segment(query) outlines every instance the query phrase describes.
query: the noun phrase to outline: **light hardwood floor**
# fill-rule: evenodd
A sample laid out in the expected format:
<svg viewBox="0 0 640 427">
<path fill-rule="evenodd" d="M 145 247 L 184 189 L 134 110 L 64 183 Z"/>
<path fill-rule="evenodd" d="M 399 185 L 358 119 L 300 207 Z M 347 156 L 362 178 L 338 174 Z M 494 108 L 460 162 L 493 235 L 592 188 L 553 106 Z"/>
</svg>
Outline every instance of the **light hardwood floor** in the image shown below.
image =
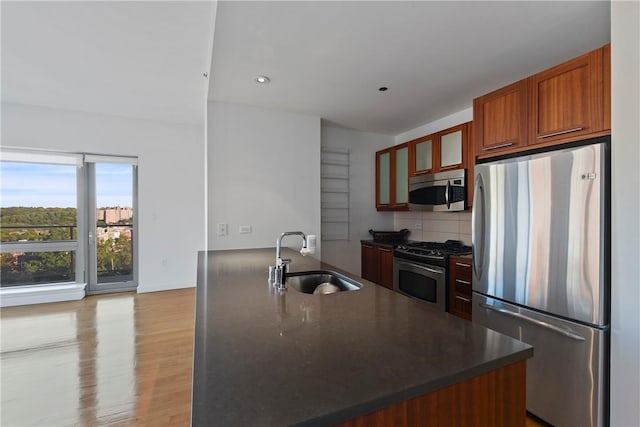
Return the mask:
<svg viewBox="0 0 640 427">
<path fill-rule="evenodd" d="M 195 289 L 141 294 L 127 293 L 92 296 L 79 301 L 7 308 L 2 309 L 0 315 L 1 358 L 0 363 L 0 423 L 3 427 L 48 426 L 188 426 L 190 421 Z M 540 427 L 535 420 L 528 418 L 526 427 Z"/>
<path fill-rule="evenodd" d="M 1 310 L 1 408 L 0 426 L 130 426 L 189 426 L 190 420 L 195 288 L 182 290 L 144 294 L 124 293 L 88 297 L 79 301 L 6 308 Z"/>
</svg>

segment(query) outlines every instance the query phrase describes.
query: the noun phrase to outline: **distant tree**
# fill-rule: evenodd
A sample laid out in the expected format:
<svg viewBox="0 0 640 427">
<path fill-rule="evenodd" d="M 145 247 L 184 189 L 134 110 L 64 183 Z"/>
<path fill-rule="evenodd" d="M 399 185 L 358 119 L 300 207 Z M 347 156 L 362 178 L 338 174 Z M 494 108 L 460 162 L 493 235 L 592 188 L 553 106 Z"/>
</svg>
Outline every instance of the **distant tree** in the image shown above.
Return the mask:
<svg viewBox="0 0 640 427">
<path fill-rule="evenodd" d="M 72 240 L 78 238 L 76 224 L 78 211 L 74 208 L 13 207 L 0 208 L 0 237 L 3 242 L 58 240 Z M 71 252 L 61 251 L 57 252 L 44 252 L 20 254 L 2 253 L 0 259 L 0 276 L 2 285 L 17 283 L 37 283 L 45 281 L 68 280 L 73 280 L 74 269 Z M 97 246 L 97 255 L 98 275 L 105 275 L 132 274 L 132 251 L 130 238 L 123 234 L 117 238 L 98 241 Z M 44 226 L 41 228 L 23 228 L 7 229 L 6 226 Z M 121 225 L 131 224 L 131 219 L 120 221 Z M 46 228 L 52 225 L 58 225 L 69 226 L 58 228 Z"/>
</svg>

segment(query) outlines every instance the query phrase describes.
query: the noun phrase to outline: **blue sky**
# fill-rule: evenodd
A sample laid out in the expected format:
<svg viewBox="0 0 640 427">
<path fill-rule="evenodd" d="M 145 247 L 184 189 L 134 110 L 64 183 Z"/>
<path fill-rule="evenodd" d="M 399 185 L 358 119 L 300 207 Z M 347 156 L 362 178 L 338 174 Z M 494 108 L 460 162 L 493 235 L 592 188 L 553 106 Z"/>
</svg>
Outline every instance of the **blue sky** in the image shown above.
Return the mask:
<svg viewBox="0 0 640 427">
<path fill-rule="evenodd" d="M 2 162 L 0 168 L 0 206 L 5 207 L 19 206 L 34 207 L 76 207 L 76 167 L 67 165 L 34 164 L 24 163 Z M 120 164 L 98 163 L 96 169 L 97 206 L 132 206 L 132 166 L 127 164 Z"/>
</svg>

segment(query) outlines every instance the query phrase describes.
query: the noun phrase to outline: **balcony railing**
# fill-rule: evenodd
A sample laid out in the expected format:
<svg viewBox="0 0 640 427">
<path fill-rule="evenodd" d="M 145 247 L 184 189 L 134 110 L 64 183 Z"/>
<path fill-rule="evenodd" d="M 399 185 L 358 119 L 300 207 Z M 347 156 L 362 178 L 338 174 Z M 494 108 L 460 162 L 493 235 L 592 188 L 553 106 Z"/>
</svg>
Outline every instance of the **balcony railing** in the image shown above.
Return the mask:
<svg viewBox="0 0 640 427">
<path fill-rule="evenodd" d="M 1 287 L 76 281 L 76 255 L 78 248 L 76 225 L 31 225 L 27 226 L 2 226 L 2 233 L 0 275 L 0 283 Z M 96 259 L 98 283 L 129 281 L 133 280 L 133 241 L 131 237 L 132 224 L 98 224 L 96 229 L 104 231 L 96 233 Z"/>
</svg>

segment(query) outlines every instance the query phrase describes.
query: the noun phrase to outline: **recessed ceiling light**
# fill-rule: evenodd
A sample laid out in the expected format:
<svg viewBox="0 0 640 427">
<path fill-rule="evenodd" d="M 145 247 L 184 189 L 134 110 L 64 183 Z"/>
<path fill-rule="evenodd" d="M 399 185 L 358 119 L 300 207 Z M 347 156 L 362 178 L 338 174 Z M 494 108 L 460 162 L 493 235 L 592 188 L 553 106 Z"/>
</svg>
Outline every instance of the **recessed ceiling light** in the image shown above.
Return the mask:
<svg viewBox="0 0 640 427">
<path fill-rule="evenodd" d="M 260 75 L 261 76 L 257 76 L 254 80 L 258 83 L 263 84 L 267 84 L 270 82 L 270 78 L 266 76 Z"/>
<path fill-rule="evenodd" d="M 389 90 L 387 89 L 389 88 L 382 86 L 384 87 L 380 87 L 378 90 L 382 92 Z"/>
</svg>

